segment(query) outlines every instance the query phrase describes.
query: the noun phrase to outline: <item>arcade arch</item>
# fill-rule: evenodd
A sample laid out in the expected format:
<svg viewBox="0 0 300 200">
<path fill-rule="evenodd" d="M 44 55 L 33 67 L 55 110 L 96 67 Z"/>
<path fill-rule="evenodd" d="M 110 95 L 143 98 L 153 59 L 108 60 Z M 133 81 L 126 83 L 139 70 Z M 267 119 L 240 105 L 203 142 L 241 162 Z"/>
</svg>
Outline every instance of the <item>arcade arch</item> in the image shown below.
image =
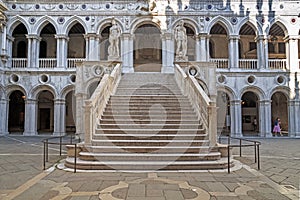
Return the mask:
<svg viewBox="0 0 300 200">
<path fill-rule="evenodd" d="M 46 90 L 43 90 L 39 92 L 37 96 L 38 102 L 38 115 L 37 120 L 38 118 L 37 125 L 38 132 L 39 134 L 44 133 L 52 133 L 54 129 L 54 97 L 52 93 L 50 91 Z"/>
<path fill-rule="evenodd" d="M 9 96 L 9 105 L 8 124 L 8 129 L 9 133 L 18 133 L 22 134 L 24 130 L 25 114 L 25 99 L 26 97 L 24 93 L 19 90 L 14 90 Z"/>
<path fill-rule="evenodd" d="M 137 72 L 161 72 L 162 58 L 162 45 L 159 28 L 152 24 L 143 24 L 139 26 L 138 26 L 135 31 L 134 50 L 133 54 L 134 58 L 134 71 Z"/>
<path fill-rule="evenodd" d="M 257 136 L 257 134 L 259 130 L 259 109 L 258 102 L 259 98 L 258 98 L 257 94 L 251 91 L 246 91 L 242 96 L 241 100 L 242 100 L 241 104 L 242 110 L 242 132 L 244 136 Z M 257 123 L 255 128 L 253 121 L 254 122 L 256 120 Z"/>
</svg>

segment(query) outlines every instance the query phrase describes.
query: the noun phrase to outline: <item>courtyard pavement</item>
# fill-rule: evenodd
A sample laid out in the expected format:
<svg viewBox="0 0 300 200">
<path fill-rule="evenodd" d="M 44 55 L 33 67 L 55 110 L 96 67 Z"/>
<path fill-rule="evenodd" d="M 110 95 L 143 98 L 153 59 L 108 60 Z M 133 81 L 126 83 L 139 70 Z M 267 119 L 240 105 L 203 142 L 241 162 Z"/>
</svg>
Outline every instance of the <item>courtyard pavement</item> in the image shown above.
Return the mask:
<svg viewBox="0 0 300 200">
<path fill-rule="evenodd" d="M 254 199 L 263 200 L 299 199 L 300 165 L 300 139 L 290 138 L 255 138 L 262 142 L 261 151 L 261 170 L 258 171 L 253 158 L 253 148 L 243 149 L 243 158 L 238 157 L 238 149 L 234 149 L 236 168 L 229 174 L 225 171 L 214 172 L 208 171 L 187 172 L 182 171 L 164 172 L 160 171 L 146 172 L 91 172 L 87 173 L 79 172 L 75 173 L 61 170 L 56 167 L 65 156 L 58 157 L 58 146 L 50 146 L 47 170 L 43 171 L 43 143 L 41 142 L 44 137 L 0 136 L 0 199 L 35 200 L 43 199 L 90 200 L 98 199 L 109 200 L 125 199 L 130 200 L 181 200 L 185 199 L 202 200 L 250 200 Z"/>
</svg>

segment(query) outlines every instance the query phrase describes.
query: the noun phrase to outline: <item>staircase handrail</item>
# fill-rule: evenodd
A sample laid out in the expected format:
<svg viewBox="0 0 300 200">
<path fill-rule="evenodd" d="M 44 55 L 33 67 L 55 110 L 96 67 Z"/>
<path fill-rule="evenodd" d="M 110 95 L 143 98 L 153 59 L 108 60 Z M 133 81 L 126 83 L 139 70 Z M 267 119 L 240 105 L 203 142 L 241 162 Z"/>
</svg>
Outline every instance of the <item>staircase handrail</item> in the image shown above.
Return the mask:
<svg viewBox="0 0 300 200">
<path fill-rule="evenodd" d="M 216 107 L 215 102 L 211 101 L 207 94 L 205 92 L 196 81 L 195 77 L 186 74 L 182 68 L 177 64 L 175 66 L 175 76 L 177 83 L 185 96 L 187 96 L 190 100 L 194 109 L 195 110 L 202 125 L 206 132 L 210 137 L 211 145 L 215 145 L 216 141 L 216 138 L 214 138 L 215 133 L 212 132 L 215 131 L 213 127 L 215 125 L 214 118 L 212 115 L 214 115 L 216 111 Z"/>
<path fill-rule="evenodd" d="M 92 136 L 95 132 L 97 124 L 98 124 L 98 120 L 102 115 L 106 106 L 106 105 L 109 100 L 110 96 L 114 93 L 121 78 L 121 64 L 117 64 L 114 68 L 111 74 L 104 74 L 104 75 L 96 89 L 90 99 L 86 100 L 85 101 L 85 107 L 84 105 L 85 113 L 85 132 L 91 134 L 85 134 L 85 142 L 86 144 L 90 144 Z"/>
</svg>

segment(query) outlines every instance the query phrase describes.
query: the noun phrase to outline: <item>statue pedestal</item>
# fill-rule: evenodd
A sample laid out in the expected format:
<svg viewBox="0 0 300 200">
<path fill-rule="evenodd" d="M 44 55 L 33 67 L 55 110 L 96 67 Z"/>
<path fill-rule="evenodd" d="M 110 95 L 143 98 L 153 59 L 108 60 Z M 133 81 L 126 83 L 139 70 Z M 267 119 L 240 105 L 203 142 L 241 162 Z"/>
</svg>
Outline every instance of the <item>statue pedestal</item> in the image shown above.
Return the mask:
<svg viewBox="0 0 300 200">
<path fill-rule="evenodd" d="M 175 62 L 188 62 L 188 56 L 183 56 L 177 55 L 175 58 Z"/>
<path fill-rule="evenodd" d="M 118 56 L 108 56 L 108 61 L 121 61 L 121 58 Z"/>
</svg>

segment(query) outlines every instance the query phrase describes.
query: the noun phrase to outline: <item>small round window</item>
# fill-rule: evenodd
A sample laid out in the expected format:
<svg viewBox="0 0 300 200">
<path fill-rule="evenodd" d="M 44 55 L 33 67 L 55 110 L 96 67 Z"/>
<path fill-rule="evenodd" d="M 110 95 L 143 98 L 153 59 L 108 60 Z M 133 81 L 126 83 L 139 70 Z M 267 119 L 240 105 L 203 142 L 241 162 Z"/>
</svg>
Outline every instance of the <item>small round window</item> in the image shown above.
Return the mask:
<svg viewBox="0 0 300 200">
<path fill-rule="evenodd" d="M 249 77 L 248 75 L 247 82 L 250 84 L 254 84 L 256 80 L 256 77 L 252 75 L 250 75 Z"/>
<path fill-rule="evenodd" d="M 44 74 L 45 75 L 41 75 L 40 77 L 40 81 L 41 83 L 45 83 L 49 82 L 49 76 Z"/>
<path fill-rule="evenodd" d="M 10 82 L 15 83 L 19 82 L 19 76 L 15 74 L 12 74 L 10 77 Z"/>
<path fill-rule="evenodd" d="M 72 75 L 71 74 L 69 78 L 71 83 L 75 83 L 76 81 L 76 76 L 77 75 L 73 74 Z"/>
<path fill-rule="evenodd" d="M 285 82 L 285 77 L 283 76 L 279 76 L 276 78 L 276 82 L 279 84 L 284 84 Z"/>
<path fill-rule="evenodd" d="M 226 81 L 226 77 L 223 75 L 218 76 L 218 79 L 217 79 L 219 83 L 225 83 Z"/>
</svg>

